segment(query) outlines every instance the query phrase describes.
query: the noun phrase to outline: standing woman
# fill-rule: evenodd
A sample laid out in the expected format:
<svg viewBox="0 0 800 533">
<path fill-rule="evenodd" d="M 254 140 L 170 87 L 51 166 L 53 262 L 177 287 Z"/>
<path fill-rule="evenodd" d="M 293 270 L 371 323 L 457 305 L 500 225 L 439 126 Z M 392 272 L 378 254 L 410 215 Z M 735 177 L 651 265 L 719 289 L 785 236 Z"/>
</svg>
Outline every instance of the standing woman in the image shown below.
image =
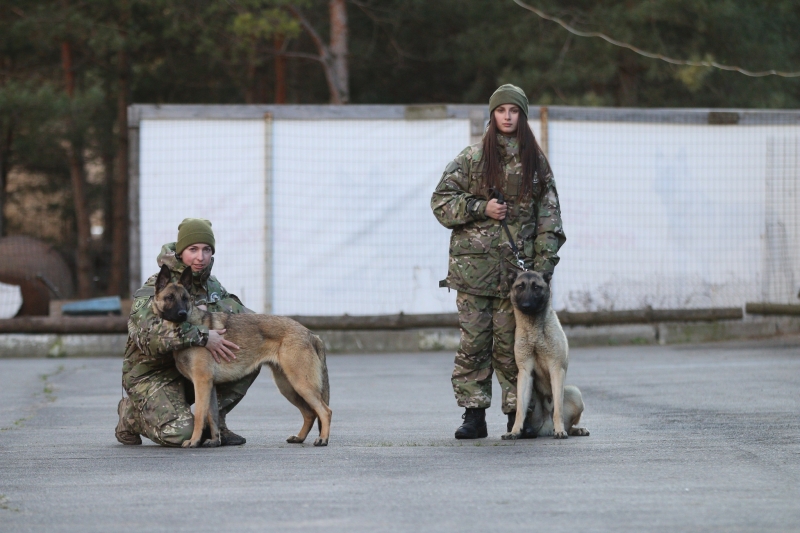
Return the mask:
<svg viewBox="0 0 800 533">
<path fill-rule="evenodd" d="M 502 390 L 502 412 L 507 414 L 509 431 L 515 419 L 517 371 L 513 350 L 515 322 L 504 273 L 517 267 L 500 221 L 505 220 L 527 269 L 552 273 L 559 260 L 557 253 L 565 241 L 556 186 L 549 164 L 537 143 L 528 123 L 528 100 L 521 88 L 507 84 L 496 89 L 489 101 L 490 118 L 488 127 L 481 142 L 468 147 L 449 163 L 431 199 L 433 213 L 442 225 L 452 229 L 448 275 L 442 286 L 457 290 L 457 305 L 461 330 L 461 338 L 451 381 L 459 407 L 465 407 L 464 422 L 455 432 L 456 439 L 484 438 L 488 435 L 484 411 L 491 405 L 492 375 L 495 371 Z M 535 438 L 528 415 L 521 438 Z M 503 193 L 505 203 L 498 203 L 496 192 Z"/>
</svg>

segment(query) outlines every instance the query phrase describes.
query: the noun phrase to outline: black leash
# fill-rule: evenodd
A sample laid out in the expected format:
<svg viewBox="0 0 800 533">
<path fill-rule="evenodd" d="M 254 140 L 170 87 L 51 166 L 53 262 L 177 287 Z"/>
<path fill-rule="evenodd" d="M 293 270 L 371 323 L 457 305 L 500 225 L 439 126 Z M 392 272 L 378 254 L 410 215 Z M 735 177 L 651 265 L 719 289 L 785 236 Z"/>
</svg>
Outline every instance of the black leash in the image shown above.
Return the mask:
<svg viewBox="0 0 800 533">
<path fill-rule="evenodd" d="M 506 219 L 508 215 L 507 213 L 506 218 L 500 220 L 501 225 L 505 231 L 510 245 L 515 256 L 518 265 L 523 271 L 527 271 L 522 260 L 520 259 L 519 250 L 514 240 L 508 227 Z M 505 205 L 504 197 L 501 191 L 492 187 L 489 191 L 490 193 L 490 199 L 492 198 L 496 199 L 498 204 Z"/>
</svg>

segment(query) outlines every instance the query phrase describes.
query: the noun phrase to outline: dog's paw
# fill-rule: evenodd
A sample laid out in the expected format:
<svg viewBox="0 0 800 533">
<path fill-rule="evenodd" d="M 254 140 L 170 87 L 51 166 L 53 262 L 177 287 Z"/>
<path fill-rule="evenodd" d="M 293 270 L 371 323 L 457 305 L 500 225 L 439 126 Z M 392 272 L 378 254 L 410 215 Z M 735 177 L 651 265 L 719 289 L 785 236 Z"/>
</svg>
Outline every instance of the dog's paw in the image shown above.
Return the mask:
<svg viewBox="0 0 800 533">
<path fill-rule="evenodd" d="M 327 446 L 328 444 L 328 439 L 318 438 L 317 438 L 314 443 L 314 446 Z"/>
<path fill-rule="evenodd" d="M 568 435 L 566 431 L 555 431 L 553 435 L 554 439 L 567 439 Z"/>
<path fill-rule="evenodd" d="M 304 441 L 304 439 L 300 439 L 298 436 L 294 435 L 293 435 L 286 439 L 287 444 L 288 443 L 303 443 Z"/>
<path fill-rule="evenodd" d="M 198 442 L 194 442 L 190 440 L 187 440 L 183 442 L 181 446 L 184 448 L 197 448 L 199 445 L 199 440 Z"/>
<path fill-rule="evenodd" d="M 585 428 L 572 428 L 569 433 L 570 436 L 588 436 L 590 435 L 589 431 Z"/>
<path fill-rule="evenodd" d="M 520 437 L 520 433 L 515 433 L 517 434 L 510 432 L 503 434 L 501 437 L 502 440 L 516 440 Z"/>
<path fill-rule="evenodd" d="M 209 439 L 205 441 L 202 445 L 202 447 L 209 448 L 213 448 L 218 447 L 222 444 L 220 438 L 216 438 L 218 439 Z"/>
</svg>

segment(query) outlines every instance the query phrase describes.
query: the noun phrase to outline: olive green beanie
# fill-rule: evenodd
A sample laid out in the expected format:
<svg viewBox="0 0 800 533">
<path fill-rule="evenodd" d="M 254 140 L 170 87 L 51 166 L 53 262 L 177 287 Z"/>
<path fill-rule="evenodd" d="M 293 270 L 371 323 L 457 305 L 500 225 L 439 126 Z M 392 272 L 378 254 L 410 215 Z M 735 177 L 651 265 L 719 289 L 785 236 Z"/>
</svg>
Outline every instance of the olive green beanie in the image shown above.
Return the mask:
<svg viewBox="0 0 800 533">
<path fill-rule="evenodd" d="M 509 84 L 504 84 L 495 91 L 490 98 L 489 105 L 490 114 L 499 106 L 505 104 L 513 104 L 518 106 L 528 118 L 528 100 L 523 90 L 516 86 Z"/>
<path fill-rule="evenodd" d="M 215 250 L 215 240 L 213 232 L 211 228 L 211 222 L 205 219 L 197 218 L 185 218 L 179 226 L 178 237 L 176 244 L 176 254 L 180 255 L 189 245 L 201 243 L 210 245 L 213 253 Z"/>
</svg>

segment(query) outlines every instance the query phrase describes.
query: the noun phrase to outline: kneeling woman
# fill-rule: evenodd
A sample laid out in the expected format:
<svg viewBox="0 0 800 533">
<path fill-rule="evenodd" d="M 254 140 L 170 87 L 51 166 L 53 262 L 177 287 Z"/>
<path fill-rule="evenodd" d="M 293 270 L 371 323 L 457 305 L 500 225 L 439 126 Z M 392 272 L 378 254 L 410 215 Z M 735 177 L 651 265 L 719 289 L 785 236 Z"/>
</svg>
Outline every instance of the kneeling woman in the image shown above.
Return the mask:
<svg viewBox="0 0 800 533">
<path fill-rule="evenodd" d="M 449 266 L 446 286 L 456 290 L 461 339 L 452 376 L 452 383 L 458 405 L 465 408 L 464 421 L 454 434 L 459 440 L 487 437 L 485 411 L 491 404 L 492 386 L 491 377 L 495 371 L 502 390 L 502 412 L 508 415 L 508 431 L 513 424 L 517 407 L 516 402 L 517 369 L 513 353 L 515 320 L 503 273 L 516 267 L 514 257 L 501 251 L 510 249 L 500 221 L 505 220 L 527 269 L 552 273 L 559 260 L 557 252 L 566 240 L 562 226 L 556 185 L 548 162 L 538 145 L 528 123 L 528 99 L 521 89 L 512 85 L 503 85 L 496 90 L 489 100 L 490 120 L 482 141 L 465 149 L 447 167 L 431 199 L 433 213 L 442 225 L 452 229 Z M 523 437 L 535 437 L 528 421 L 523 429 Z M 498 203 L 497 193 L 502 193 L 506 203 Z"/>
<path fill-rule="evenodd" d="M 128 395 L 118 405 L 119 420 L 115 433 L 118 441 L 127 445 L 141 444 L 142 435 L 159 444 L 166 446 L 179 446 L 193 434 L 193 417 L 190 406 L 195 401 L 193 384 L 181 375 L 175 365 L 172 352 L 194 346 L 205 346 L 217 362 L 235 359 L 234 351 L 239 347 L 221 337 L 224 332 L 184 323 L 177 326 L 166 323 L 152 311 L 152 303 L 157 275 L 153 274 L 134 295 L 134 301 L 128 324 L 129 333 L 123 365 L 122 383 Z M 210 222 L 204 219 L 189 218 L 180 223 L 177 242 L 164 244 L 157 260 L 158 266 L 167 265 L 171 271 L 171 281 L 177 281 L 186 268 L 192 269 L 193 283 L 189 292 L 194 304 L 209 311 L 234 313 L 249 312 L 235 295 L 228 293 L 211 273 L 215 248 L 215 241 Z M 243 445 L 247 440 L 228 429 L 225 420 L 226 414 L 238 404 L 258 374 L 259 370 L 238 381 L 217 385 L 221 441 L 222 445 Z"/>
</svg>

